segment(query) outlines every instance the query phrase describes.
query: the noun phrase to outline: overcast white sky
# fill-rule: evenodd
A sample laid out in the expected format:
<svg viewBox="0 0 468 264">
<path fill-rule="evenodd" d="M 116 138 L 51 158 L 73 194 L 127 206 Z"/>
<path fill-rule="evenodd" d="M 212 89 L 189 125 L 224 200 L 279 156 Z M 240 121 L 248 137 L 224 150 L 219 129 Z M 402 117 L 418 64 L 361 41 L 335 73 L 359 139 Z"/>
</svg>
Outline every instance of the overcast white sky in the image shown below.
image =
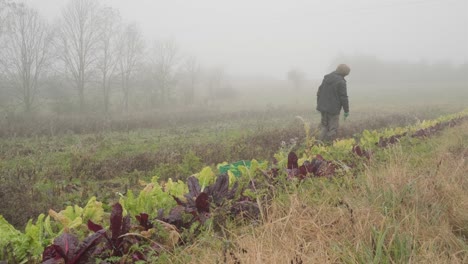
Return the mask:
<svg viewBox="0 0 468 264">
<path fill-rule="evenodd" d="M 330 69 L 330 61 L 339 54 L 351 55 L 358 54 L 375 55 L 381 58 L 396 61 L 405 61 L 450 62 L 458 64 L 468 61 L 468 0 L 292 0 L 118 0 L 101 0 L 104 4 L 119 9 L 123 18 L 127 21 L 135 21 L 140 25 L 145 35 L 150 39 L 174 39 L 182 51 L 197 56 L 204 66 L 224 66 L 227 72 L 235 74 L 262 74 L 282 78 L 291 67 L 298 67 L 307 73 L 309 78 L 320 77 Z M 25 0 L 37 9 L 51 20 L 58 17 L 66 0 Z"/>
</svg>

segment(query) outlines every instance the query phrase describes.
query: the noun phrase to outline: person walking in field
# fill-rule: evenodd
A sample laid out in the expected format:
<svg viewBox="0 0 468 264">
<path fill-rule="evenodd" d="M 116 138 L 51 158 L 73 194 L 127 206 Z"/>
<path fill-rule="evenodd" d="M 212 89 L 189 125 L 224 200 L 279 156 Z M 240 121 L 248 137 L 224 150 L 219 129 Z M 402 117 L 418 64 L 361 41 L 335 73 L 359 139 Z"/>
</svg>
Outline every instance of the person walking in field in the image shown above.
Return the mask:
<svg viewBox="0 0 468 264">
<path fill-rule="evenodd" d="M 344 121 L 349 115 L 349 104 L 347 92 L 347 86 L 345 78 L 350 72 L 350 68 L 344 64 L 340 64 L 335 71 L 329 74 L 325 75 L 321 85 L 319 86 L 317 94 L 317 109 L 321 114 L 321 132 L 319 138 L 322 141 L 331 141 L 336 138 L 339 125 L 339 117 L 342 108 L 344 111 Z"/>
</svg>

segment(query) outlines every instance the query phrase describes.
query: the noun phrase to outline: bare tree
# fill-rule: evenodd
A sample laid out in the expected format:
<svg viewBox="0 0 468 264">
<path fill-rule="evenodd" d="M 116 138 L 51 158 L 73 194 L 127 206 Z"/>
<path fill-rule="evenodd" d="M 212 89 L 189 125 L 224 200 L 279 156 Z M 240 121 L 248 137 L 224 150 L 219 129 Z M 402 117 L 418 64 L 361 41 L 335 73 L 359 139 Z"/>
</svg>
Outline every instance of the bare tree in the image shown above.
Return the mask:
<svg viewBox="0 0 468 264">
<path fill-rule="evenodd" d="M 61 24 L 59 28 L 60 32 L 60 39 L 58 42 L 60 57 L 64 64 L 66 71 L 72 79 L 78 92 L 80 106 L 80 110 L 83 112 L 85 108 L 85 87 L 87 82 L 89 82 L 91 73 L 95 68 L 96 64 L 98 44 L 101 31 L 99 28 L 100 23 L 99 18 L 99 6 L 95 0 L 71 0 L 68 4 L 62 11 L 62 15 Z"/>
<path fill-rule="evenodd" d="M 128 113 L 128 108 L 130 88 L 130 83 L 132 78 L 136 71 L 138 66 L 142 60 L 142 56 L 144 48 L 144 43 L 142 35 L 140 30 L 136 24 L 130 24 L 125 27 L 122 33 L 120 41 L 119 52 L 119 61 L 118 61 L 122 87 L 123 93 L 123 104 L 124 108 Z"/>
<path fill-rule="evenodd" d="M 97 68 L 100 72 L 101 76 L 101 87 L 103 95 L 104 112 L 107 114 L 109 111 L 111 84 L 112 79 L 114 79 L 118 73 L 119 51 L 119 36 L 121 25 L 121 19 L 119 14 L 115 9 L 109 8 L 103 8 L 100 15 L 101 25 L 101 30 L 98 48 L 98 59 Z"/>
<path fill-rule="evenodd" d="M 14 4 L 9 2 L 9 1 L 4 0 L 0 0 L 0 37 L 4 31 L 5 32 L 8 28 L 8 17 L 10 16 L 11 12 L 11 8 Z"/>
<path fill-rule="evenodd" d="M 43 18 L 39 16 L 37 11 L 22 4 L 12 7 L 8 22 L 9 30 L 4 33 L 1 38 L 0 63 L 2 74 L 6 79 L 7 83 L 14 89 L 15 93 L 23 104 L 25 112 L 30 112 L 36 99 L 40 80 L 43 76 L 50 61 L 50 47 L 52 39 L 52 34 Z"/>
<path fill-rule="evenodd" d="M 152 59 L 152 63 L 155 70 L 155 75 L 156 81 L 160 94 L 160 100 L 163 105 L 165 105 L 169 103 L 172 91 L 177 81 L 176 77 L 176 73 L 177 65 L 179 62 L 179 56 L 178 49 L 174 41 L 170 40 L 171 41 L 157 42 L 154 47 L 154 55 Z"/>
<path fill-rule="evenodd" d="M 293 86 L 294 86 L 295 90 L 299 90 L 302 86 L 305 78 L 305 74 L 300 70 L 296 69 L 291 69 L 287 74 L 287 79 L 292 82 Z"/>
<path fill-rule="evenodd" d="M 186 60 L 185 65 L 185 73 L 188 79 L 188 86 L 185 91 L 184 96 L 184 100 L 186 104 L 193 104 L 195 96 L 195 87 L 198 81 L 199 76 L 201 71 L 200 66 L 200 65 L 197 60 L 193 55 Z"/>
<path fill-rule="evenodd" d="M 5 0 L 0 0 L 0 40 L 4 33 L 8 31 L 9 24 L 8 22 L 11 12 L 10 5 L 12 4 Z M 9 98 L 8 97 L 7 99 L 5 86 L 6 86 L 5 80 L 3 72 L 0 72 L 0 94 L 2 94 L 2 96 L 0 96 L 0 106 L 3 108 Z M 3 41 L 0 41 L 0 50 L 4 49 L 3 48 Z"/>
</svg>

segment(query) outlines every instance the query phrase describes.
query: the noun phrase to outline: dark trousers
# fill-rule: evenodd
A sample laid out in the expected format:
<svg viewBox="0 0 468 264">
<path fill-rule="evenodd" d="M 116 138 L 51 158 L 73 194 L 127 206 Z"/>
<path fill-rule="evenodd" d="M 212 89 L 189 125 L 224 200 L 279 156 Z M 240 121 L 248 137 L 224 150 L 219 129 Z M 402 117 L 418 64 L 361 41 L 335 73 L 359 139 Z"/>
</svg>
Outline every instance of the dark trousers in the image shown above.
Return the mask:
<svg viewBox="0 0 468 264">
<path fill-rule="evenodd" d="M 335 139 L 336 138 L 339 125 L 339 114 L 334 115 L 325 112 L 321 112 L 321 133 L 319 137 L 319 140 L 324 141 L 331 141 Z"/>
</svg>

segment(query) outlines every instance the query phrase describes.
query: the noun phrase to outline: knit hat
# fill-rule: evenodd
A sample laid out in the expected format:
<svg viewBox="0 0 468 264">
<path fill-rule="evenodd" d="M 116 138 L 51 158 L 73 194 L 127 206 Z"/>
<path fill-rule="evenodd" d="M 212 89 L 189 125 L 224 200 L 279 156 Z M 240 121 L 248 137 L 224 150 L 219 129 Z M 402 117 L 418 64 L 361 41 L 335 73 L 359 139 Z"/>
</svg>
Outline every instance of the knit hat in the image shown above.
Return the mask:
<svg viewBox="0 0 468 264">
<path fill-rule="evenodd" d="M 347 76 L 350 72 L 350 68 L 345 64 L 342 64 L 338 65 L 336 69 L 336 73 L 337 73 L 342 76 Z"/>
</svg>

